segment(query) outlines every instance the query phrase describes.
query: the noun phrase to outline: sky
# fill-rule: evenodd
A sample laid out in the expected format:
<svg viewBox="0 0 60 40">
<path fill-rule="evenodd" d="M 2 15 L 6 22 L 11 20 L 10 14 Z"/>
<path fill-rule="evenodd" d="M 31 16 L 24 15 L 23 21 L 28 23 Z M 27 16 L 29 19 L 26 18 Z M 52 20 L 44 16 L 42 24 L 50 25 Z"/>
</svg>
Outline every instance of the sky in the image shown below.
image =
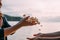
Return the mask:
<svg viewBox="0 0 60 40">
<path fill-rule="evenodd" d="M 60 22 L 60 0 L 2 0 L 3 5 L 1 11 L 2 9 L 2 13 L 5 14 L 11 15 L 14 16 L 19 16 L 25 14 L 38 17 L 40 19 L 44 21 L 55 22 Z"/>
</svg>

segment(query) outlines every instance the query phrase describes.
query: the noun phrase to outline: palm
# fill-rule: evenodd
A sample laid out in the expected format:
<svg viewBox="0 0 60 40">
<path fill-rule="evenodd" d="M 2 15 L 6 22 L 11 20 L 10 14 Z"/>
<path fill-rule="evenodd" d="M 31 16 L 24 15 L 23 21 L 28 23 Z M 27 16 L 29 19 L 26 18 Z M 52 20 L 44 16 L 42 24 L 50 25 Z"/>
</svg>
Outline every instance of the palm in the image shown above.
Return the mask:
<svg viewBox="0 0 60 40">
<path fill-rule="evenodd" d="M 21 25 L 24 26 L 29 26 L 38 24 L 38 20 L 35 20 L 37 19 L 32 17 L 30 18 L 29 16 L 25 18 L 21 21 Z"/>
</svg>

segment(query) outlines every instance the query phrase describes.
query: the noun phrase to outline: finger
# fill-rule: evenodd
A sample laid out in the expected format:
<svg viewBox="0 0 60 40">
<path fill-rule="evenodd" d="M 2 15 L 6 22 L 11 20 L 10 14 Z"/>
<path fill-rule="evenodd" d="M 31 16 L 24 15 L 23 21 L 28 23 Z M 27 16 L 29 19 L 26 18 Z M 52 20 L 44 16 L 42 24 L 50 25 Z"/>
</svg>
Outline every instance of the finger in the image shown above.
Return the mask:
<svg viewBox="0 0 60 40">
<path fill-rule="evenodd" d="M 21 19 L 20 23 L 22 23 L 22 22 L 27 20 L 30 16 L 28 16 L 26 17 L 22 19 Z"/>
<path fill-rule="evenodd" d="M 22 21 L 26 21 L 30 16 L 28 16 L 23 19 L 22 20 Z"/>
<path fill-rule="evenodd" d="M 40 24 L 39 20 L 37 23 Z"/>
<path fill-rule="evenodd" d="M 37 23 L 40 24 L 40 23 L 36 17 L 35 18 Z"/>
<path fill-rule="evenodd" d="M 23 19 L 26 20 L 31 16 L 28 16 Z"/>
</svg>

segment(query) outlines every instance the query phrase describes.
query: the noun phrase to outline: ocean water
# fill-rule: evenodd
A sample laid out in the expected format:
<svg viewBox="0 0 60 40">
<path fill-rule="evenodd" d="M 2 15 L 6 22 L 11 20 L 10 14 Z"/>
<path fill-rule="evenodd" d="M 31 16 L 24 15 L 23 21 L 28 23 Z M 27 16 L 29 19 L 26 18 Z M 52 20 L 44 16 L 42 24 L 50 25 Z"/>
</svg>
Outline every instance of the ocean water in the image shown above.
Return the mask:
<svg viewBox="0 0 60 40">
<path fill-rule="evenodd" d="M 41 33 L 50 33 L 58 31 L 60 31 L 60 22 L 51 22 L 53 23 L 49 22 L 41 22 L 41 25 L 28 26 L 25 26 L 19 29 L 14 33 L 16 34 L 10 35 L 8 36 L 8 40 L 28 40 L 25 38 L 30 37 L 30 38 L 33 37 L 33 34 L 36 34 L 40 32 Z M 19 22 L 12 21 L 8 23 L 13 26 L 14 25 L 18 23 Z"/>
</svg>

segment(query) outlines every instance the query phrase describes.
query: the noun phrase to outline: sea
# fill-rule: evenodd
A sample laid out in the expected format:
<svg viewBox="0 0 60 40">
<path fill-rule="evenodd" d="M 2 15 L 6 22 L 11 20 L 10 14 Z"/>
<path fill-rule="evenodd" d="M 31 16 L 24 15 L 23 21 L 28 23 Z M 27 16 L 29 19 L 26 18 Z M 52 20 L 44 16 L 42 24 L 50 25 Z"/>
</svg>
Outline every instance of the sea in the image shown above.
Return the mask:
<svg viewBox="0 0 60 40">
<path fill-rule="evenodd" d="M 42 33 L 51 33 L 55 32 L 60 31 L 60 22 L 41 22 L 41 23 L 36 25 L 30 26 L 25 26 L 21 28 L 18 29 L 13 35 L 9 35 L 8 38 L 8 40 L 27 40 L 27 38 L 31 38 L 34 37 L 33 34 Z M 12 26 L 18 23 L 20 21 L 8 21 L 8 23 Z"/>
</svg>

